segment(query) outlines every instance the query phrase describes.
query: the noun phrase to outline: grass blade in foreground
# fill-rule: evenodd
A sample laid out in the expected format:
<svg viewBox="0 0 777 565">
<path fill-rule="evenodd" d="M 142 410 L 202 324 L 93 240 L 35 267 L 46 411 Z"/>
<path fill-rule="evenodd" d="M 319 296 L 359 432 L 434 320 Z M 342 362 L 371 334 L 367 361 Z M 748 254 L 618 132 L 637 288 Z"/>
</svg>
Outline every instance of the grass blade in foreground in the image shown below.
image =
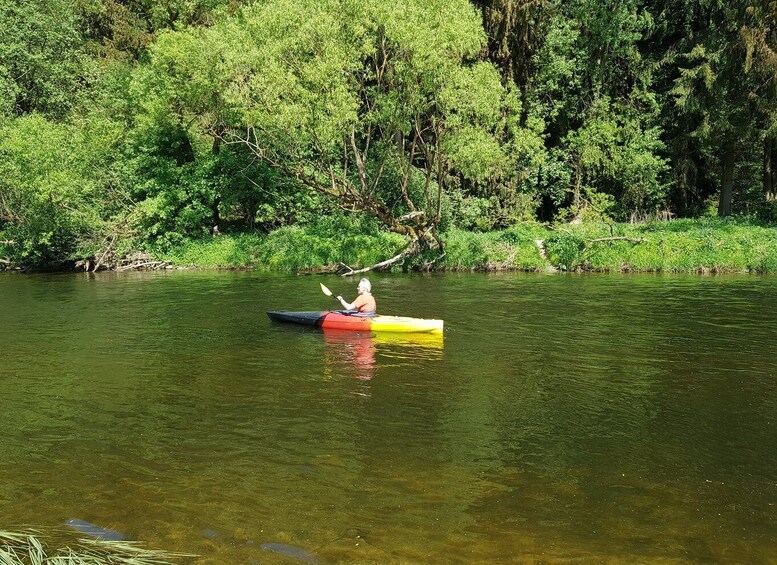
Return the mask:
<svg viewBox="0 0 777 565">
<path fill-rule="evenodd" d="M 104 565 L 113 564 L 136 565 L 172 565 L 176 559 L 186 557 L 195 557 L 194 555 L 147 549 L 134 542 L 79 539 L 73 544 L 55 549 L 48 548 L 40 539 L 40 532 L 36 530 L 27 530 L 22 532 L 0 531 L 0 565 L 40 565 L 44 564 L 67 565 Z"/>
</svg>

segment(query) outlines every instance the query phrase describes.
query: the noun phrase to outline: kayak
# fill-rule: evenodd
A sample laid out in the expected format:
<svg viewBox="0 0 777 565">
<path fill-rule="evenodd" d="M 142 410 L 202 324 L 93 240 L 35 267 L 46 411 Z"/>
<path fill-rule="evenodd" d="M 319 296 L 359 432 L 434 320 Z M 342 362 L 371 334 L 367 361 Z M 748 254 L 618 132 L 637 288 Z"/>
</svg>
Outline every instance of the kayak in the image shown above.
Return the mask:
<svg viewBox="0 0 777 565">
<path fill-rule="evenodd" d="M 318 311 L 296 312 L 283 311 L 267 312 L 270 319 L 276 322 L 293 323 L 331 329 L 361 331 L 390 332 L 443 333 L 443 320 L 414 318 L 408 317 L 367 314 L 343 310 L 335 310 L 333 311 Z"/>
</svg>

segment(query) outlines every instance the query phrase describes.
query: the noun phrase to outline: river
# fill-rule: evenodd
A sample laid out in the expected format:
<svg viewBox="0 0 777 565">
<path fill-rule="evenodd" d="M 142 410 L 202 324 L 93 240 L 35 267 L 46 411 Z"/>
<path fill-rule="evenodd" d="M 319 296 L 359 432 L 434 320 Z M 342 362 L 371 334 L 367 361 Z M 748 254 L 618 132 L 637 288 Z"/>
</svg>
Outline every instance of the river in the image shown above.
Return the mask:
<svg viewBox="0 0 777 565">
<path fill-rule="evenodd" d="M 270 323 L 266 310 L 323 310 L 337 304 L 320 292 L 319 282 L 352 300 L 356 279 L 186 271 L 124 274 L 0 275 L 0 430 L 0 528 L 57 526 L 73 518 L 118 531 L 149 547 L 198 554 L 197 563 L 218 564 L 319 562 L 324 563 L 768 563 L 777 556 L 777 278 L 614 275 L 372 275 L 373 287 L 381 313 L 445 319 L 446 331 L 440 339 L 335 333 Z"/>
</svg>

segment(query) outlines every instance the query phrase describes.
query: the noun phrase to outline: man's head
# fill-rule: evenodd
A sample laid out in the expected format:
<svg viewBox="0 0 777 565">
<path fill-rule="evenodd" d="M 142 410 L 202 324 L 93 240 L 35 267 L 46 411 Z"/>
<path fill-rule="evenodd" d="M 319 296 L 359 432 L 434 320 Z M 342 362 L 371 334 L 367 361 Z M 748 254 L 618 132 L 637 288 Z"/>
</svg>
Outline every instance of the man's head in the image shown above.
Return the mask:
<svg viewBox="0 0 777 565">
<path fill-rule="evenodd" d="M 371 285 L 370 281 L 366 278 L 362 278 L 359 282 L 357 288 L 357 290 L 360 294 L 366 292 L 368 293 L 371 292 Z"/>
</svg>

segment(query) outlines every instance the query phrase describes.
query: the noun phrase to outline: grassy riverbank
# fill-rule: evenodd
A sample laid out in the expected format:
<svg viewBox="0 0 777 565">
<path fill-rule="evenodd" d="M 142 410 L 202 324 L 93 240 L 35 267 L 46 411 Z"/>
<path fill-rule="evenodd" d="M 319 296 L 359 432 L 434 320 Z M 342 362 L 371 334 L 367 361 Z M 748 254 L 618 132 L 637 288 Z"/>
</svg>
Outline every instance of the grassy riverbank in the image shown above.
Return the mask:
<svg viewBox="0 0 777 565">
<path fill-rule="evenodd" d="M 697 220 L 681 220 L 636 225 L 626 224 L 592 224 L 545 226 L 529 222 L 506 230 L 482 233 L 452 230 L 444 234 L 445 255 L 434 262 L 432 269 L 446 271 L 494 271 L 499 270 L 548 271 L 707 273 L 777 273 L 777 228 L 747 221 L 706 218 Z M 169 249 L 156 252 L 159 257 L 179 265 L 213 268 L 251 268 L 280 271 L 305 271 L 342 263 L 355 268 L 373 264 L 391 257 L 401 250 L 405 239 L 394 234 L 375 232 L 368 234 L 331 234 L 309 229 L 296 227 L 280 229 L 267 236 L 255 234 L 239 234 L 189 241 Z M 417 266 L 434 257 L 418 257 L 405 266 Z"/>
</svg>

